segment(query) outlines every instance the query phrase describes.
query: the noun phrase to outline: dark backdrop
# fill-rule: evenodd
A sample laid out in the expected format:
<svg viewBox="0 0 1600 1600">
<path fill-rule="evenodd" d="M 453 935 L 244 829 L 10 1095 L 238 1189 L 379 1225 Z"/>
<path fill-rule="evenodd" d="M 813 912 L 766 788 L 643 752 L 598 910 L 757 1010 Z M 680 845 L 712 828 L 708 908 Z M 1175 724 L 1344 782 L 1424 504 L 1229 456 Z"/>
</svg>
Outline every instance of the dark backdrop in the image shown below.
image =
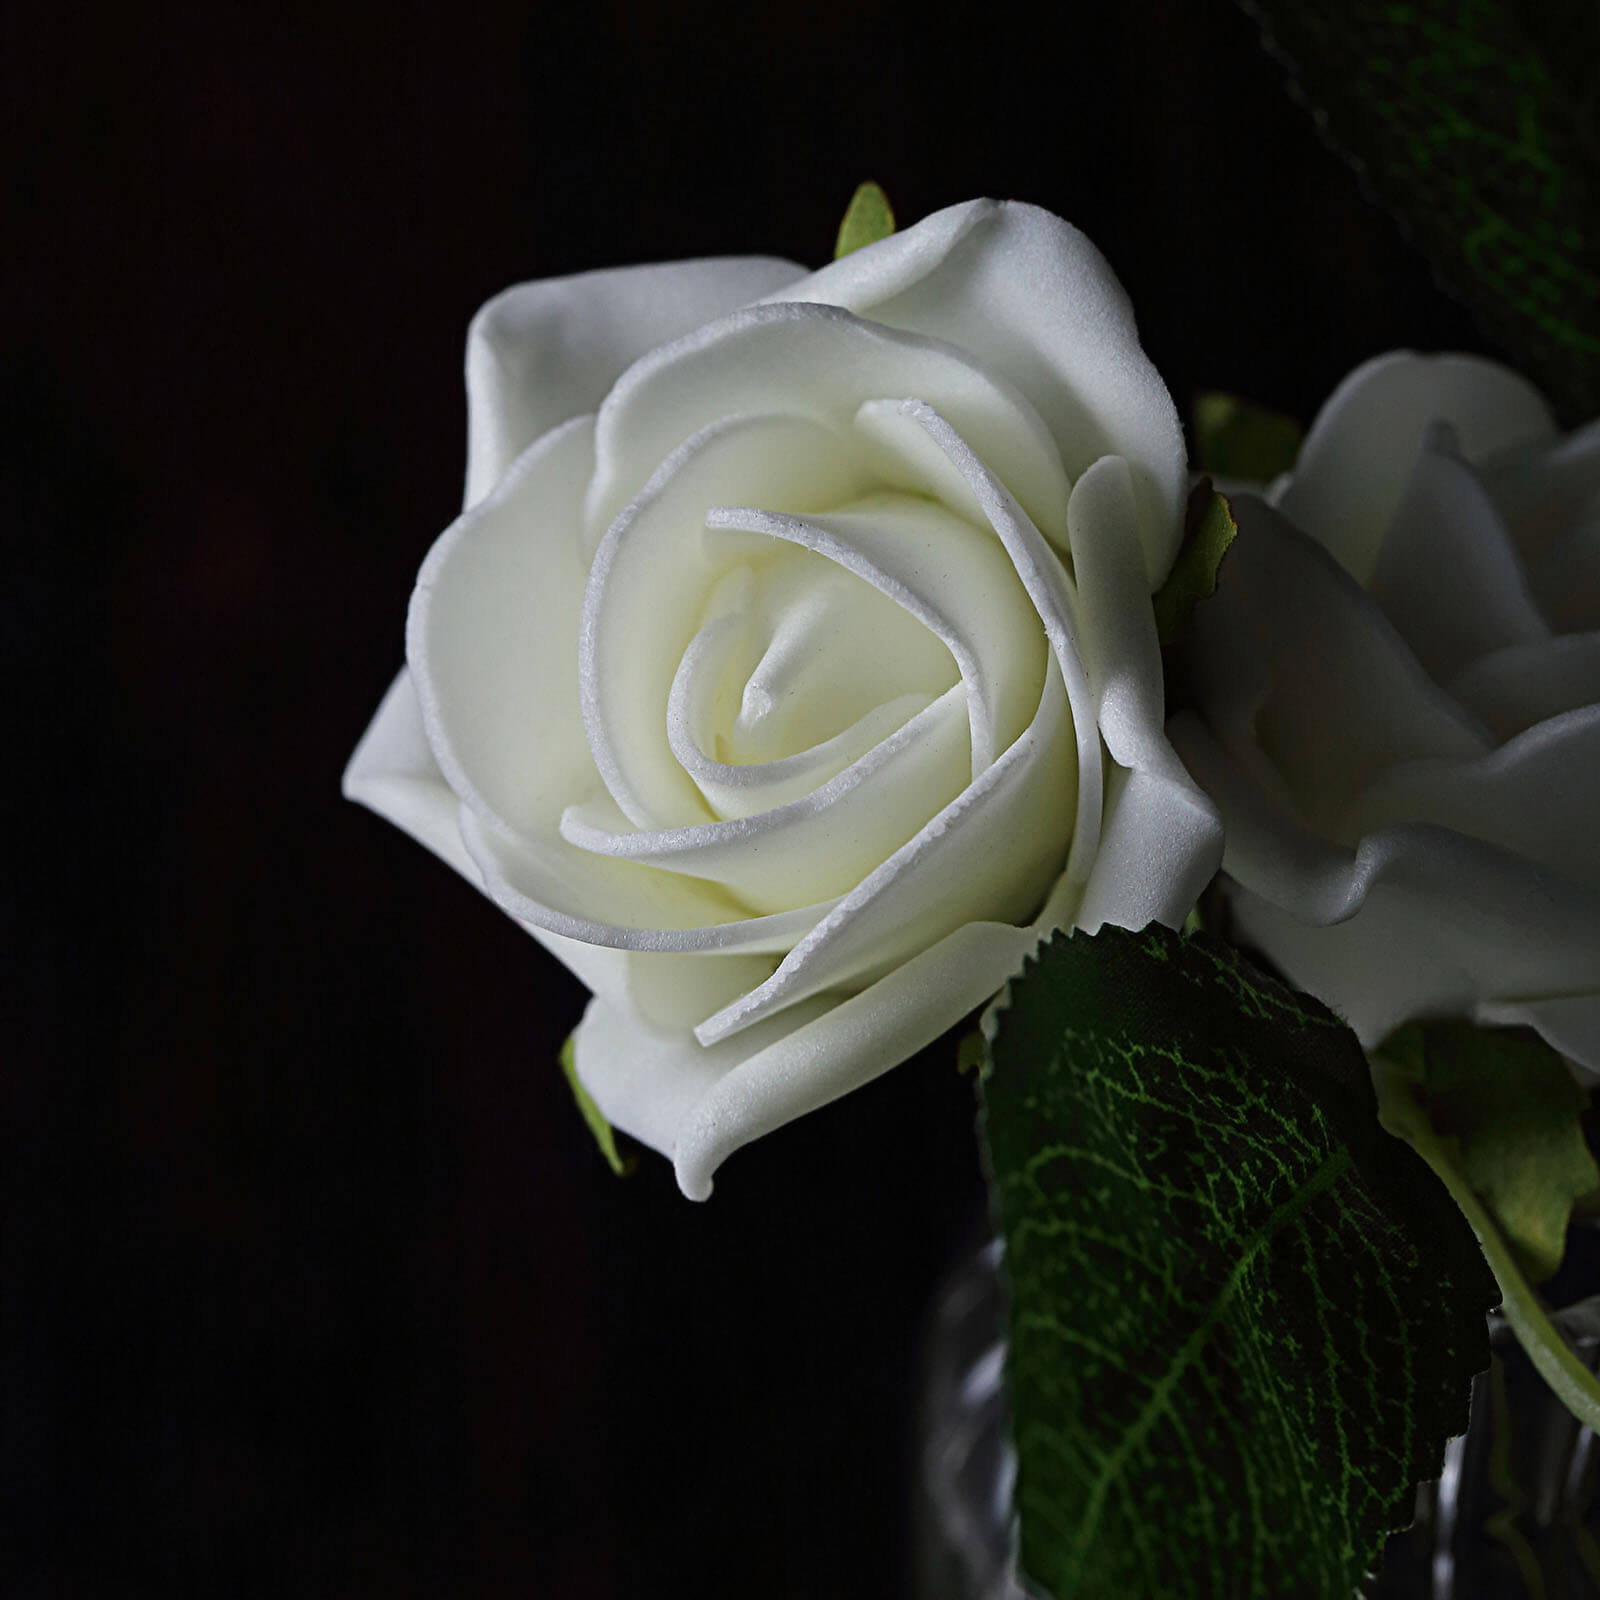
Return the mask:
<svg viewBox="0 0 1600 1600">
<path fill-rule="evenodd" d="M 1478 348 L 1475 333 L 1289 100 L 1250 23 L 1225 0 L 1142 0 L 1063 8 L 1053 42 L 1008 7 L 863 0 L 809 7 L 719 3 L 190 7 L 12 7 L 2 46 L 10 223 L 3 252 L 0 525 L 4 527 L 9 961 L 22 1000 L 5 1032 L 0 1427 L 0 1592 L 8 1596 L 893 1596 L 905 1593 L 907 1451 L 920 1318 L 940 1275 L 981 1224 L 970 1092 L 945 1047 L 732 1160 L 706 1207 L 680 1200 L 660 1159 L 619 1183 L 596 1156 L 554 1063 L 582 990 L 513 925 L 402 835 L 338 798 L 338 772 L 401 658 L 404 608 L 416 565 L 457 506 L 463 468 L 462 333 L 477 303 L 512 280 L 638 260 L 757 250 L 820 262 L 857 180 L 880 178 L 905 221 L 978 192 L 1036 200 L 1082 225 L 1125 278 L 1149 348 L 1184 409 L 1195 388 L 1226 387 L 1306 415 L 1354 361 L 1397 343 Z"/>
</svg>

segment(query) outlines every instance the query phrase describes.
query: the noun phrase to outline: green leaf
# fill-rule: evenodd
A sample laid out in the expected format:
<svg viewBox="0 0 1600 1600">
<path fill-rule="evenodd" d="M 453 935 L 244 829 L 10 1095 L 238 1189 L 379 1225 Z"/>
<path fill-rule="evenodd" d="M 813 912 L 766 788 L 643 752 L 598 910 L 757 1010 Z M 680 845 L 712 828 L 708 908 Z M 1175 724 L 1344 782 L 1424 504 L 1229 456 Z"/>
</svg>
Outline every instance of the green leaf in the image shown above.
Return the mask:
<svg viewBox="0 0 1600 1600">
<path fill-rule="evenodd" d="M 1466 1022 L 1435 1021 L 1411 1026 L 1379 1053 L 1406 1058 L 1434 1133 L 1453 1144 L 1454 1163 L 1465 1181 L 1483 1203 L 1525 1274 L 1537 1284 L 1559 1270 L 1574 1206 L 1600 1188 L 1600 1171 L 1588 1149 L 1580 1122 L 1589 1100 L 1555 1051 L 1530 1029 L 1483 1029 Z"/>
<path fill-rule="evenodd" d="M 1158 637 L 1163 647 L 1172 644 L 1184 634 L 1196 605 L 1214 592 L 1220 565 L 1238 530 L 1227 498 L 1213 490 L 1209 479 L 1203 479 L 1190 494 L 1184 539 L 1166 580 L 1153 598 Z"/>
<path fill-rule="evenodd" d="M 1303 438 L 1302 428 L 1291 418 L 1224 393 L 1210 392 L 1196 396 L 1193 411 L 1193 429 L 1200 470 L 1220 476 L 1266 483 L 1293 467 Z"/>
<path fill-rule="evenodd" d="M 885 191 L 876 182 L 866 181 L 859 186 L 850 201 L 838 232 L 834 254 L 836 260 L 892 235 L 896 227 L 894 215 Z"/>
<path fill-rule="evenodd" d="M 1319 1003 L 1257 973 L 1228 945 L 1151 927 L 1054 937 L 1011 985 L 1008 1005 L 990 1021 L 992 1066 L 984 1078 L 983 1129 L 1010 1285 L 1010 1364 L 1023 1572 L 1058 1600 L 1115 1595 L 1280 1600 L 1289 1595 L 1352 1595 L 1386 1532 L 1410 1522 L 1415 1484 L 1439 1473 L 1444 1439 L 1465 1429 L 1471 1376 L 1489 1361 L 1485 1318 L 1496 1290 L 1467 1224 L 1422 1162 L 1381 1128 L 1366 1061 L 1353 1034 Z"/>
<path fill-rule="evenodd" d="M 1600 1383 L 1563 1340 L 1487 1210 L 1460 1172 L 1452 1142 L 1435 1134 L 1410 1073 L 1379 1056 L 1373 1061 L 1384 1125 L 1412 1145 L 1442 1181 L 1474 1231 L 1500 1291 L 1502 1311 L 1537 1371 L 1569 1411 L 1584 1425 L 1600 1431 Z"/>
<path fill-rule="evenodd" d="M 1326 136 L 1360 170 L 1366 186 L 1429 258 L 1444 285 L 1472 305 L 1489 334 L 1502 341 L 1574 421 L 1600 412 L 1600 156 L 1594 76 L 1600 53 L 1600 7 L 1589 0 L 1241 0 L 1263 23 L 1269 46 L 1286 62 Z"/>
<path fill-rule="evenodd" d="M 578 1108 L 598 1147 L 615 1174 L 619 1176 L 629 1176 L 634 1166 L 632 1158 L 623 1155 L 619 1150 L 614 1130 L 578 1077 L 575 1064 L 575 1035 L 570 1035 L 560 1051 L 560 1063 Z"/>
</svg>

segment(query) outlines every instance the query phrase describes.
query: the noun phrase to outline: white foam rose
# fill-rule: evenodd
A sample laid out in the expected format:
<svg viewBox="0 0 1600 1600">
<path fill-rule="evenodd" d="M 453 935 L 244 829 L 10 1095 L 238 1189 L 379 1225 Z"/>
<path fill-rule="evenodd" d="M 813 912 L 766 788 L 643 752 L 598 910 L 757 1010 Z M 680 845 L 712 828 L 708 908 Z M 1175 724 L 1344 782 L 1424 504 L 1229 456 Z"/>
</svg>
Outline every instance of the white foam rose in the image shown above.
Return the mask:
<svg viewBox="0 0 1600 1600">
<path fill-rule="evenodd" d="M 426 557 L 409 610 L 407 663 L 350 763 L 345 790 L 434 849 L 568 965 L 594 992 L 575 1041 L 577 1073 L 611 1122 L 673 1158 L 684 1193 L 702 1198 L 729 1151 L 900 1063 L 994 993 L 1049 930 L 1181 921 L 1221 855 L 1217 817 L 1167 745 L 1151 598 L 1180 540 L 1186 471 L 1179 423 L 1112 272 L 1081 233 L 1033 206 L 979 201 L 955 207 L 814 273 L 773 259 L 688 261 L 523 285 L 488 303 L 470 329 L 468 506 Z"/>
<path fill-rule="evenodd" d="M 1408 1018 L 1451 1016 L 1534 1028 L 1591 1077 L 1600 1076 L 1600 423 L 1562 437 L 1539 394 L 1513 372 L 1481 359 L 1399 353 L 1372 360 L 1348 377 L 1317 417 L 1295 469 L 1261 498 L 1233 499 L 1240 530 L 1214 598 L 1197 609 L 1192 655 L 1200 710 L 1174 718 L 1172 734 L 1190 769 L 1218 802 L 1227 828 L 1226 879 L 1239 927 L 1295 981 L 1342 1010 L 1369 1047 Z"/>
</svg>

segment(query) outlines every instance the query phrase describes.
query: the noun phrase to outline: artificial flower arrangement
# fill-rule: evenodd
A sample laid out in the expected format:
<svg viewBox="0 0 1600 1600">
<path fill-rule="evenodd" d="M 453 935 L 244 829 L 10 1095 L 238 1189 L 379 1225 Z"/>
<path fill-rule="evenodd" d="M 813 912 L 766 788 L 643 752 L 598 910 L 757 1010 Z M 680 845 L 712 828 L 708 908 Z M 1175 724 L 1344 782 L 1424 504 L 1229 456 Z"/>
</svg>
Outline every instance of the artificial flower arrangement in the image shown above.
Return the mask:
<svg viewBox="0 0 1600 1600">
<path fill-rule="evenodd" d="M 345 790 L 436 851 L 580 977 L 593 994 L 564 1058 L 579 1103 L 613 1161 L 618 1130 L 672 1160 L 683 1194 L 702 1201 L 733 1151 L 860 1086 L 975 1017 L 984 1154 L 1005 1261 L 1020 1574 L 1042 1595 L 1352 1595 L 1459 1433 L 1497 1304 L 1553 1389 L 1585 1425 L 1600 1423 L 1600 1386 L 1563 1340 L 1534 1288 L 1560 1267 L 1568 1223 L 1600 1187 L 1578 1120 L 1600 1067 L 1600 425 L 1564 434 L 1535 385 L 1489 360 L 1397 352 L 1357 366 L 1301 438 L 1285 420 L 1212 396 L 1194 417 L 1197 461 L 1112 270 L 1082 233 L 1035 205 L 972 200 L 897 231 L 881 190 L 863 185 L 822 268 L 757 257 L 627 268 L 517 286 L 486 305 L 469 331 L 467 505 L 422 564 L 406 625 L 406 664 L 349 764 Z"/>
</svg>

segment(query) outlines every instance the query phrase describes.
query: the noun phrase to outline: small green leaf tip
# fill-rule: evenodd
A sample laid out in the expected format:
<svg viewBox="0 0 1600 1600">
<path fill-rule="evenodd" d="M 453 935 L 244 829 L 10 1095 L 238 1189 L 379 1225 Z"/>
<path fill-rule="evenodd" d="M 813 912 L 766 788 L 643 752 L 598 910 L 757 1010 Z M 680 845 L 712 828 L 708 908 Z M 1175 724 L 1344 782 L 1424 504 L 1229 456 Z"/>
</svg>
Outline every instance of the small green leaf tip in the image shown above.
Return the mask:
<svg viewBox="0 0 1600 1600">
<path fill-rule="evenodd" d="M 838 231 L 834 253 L 836 260 L 892 235 L 896 228 L 895 218 L 886 193 L 877 182 L 867 181 L 859 186 L 850 201 Z"/>
<path fill-rule="evenodd" d="M 568 1037 L 560 1053 L 560 1063 L 578 1108 L 600 1151 L 615 1174 L 620 1177 L 630 1175 L 634 1162 L 619 1151 L 614 1130 L 596 1104 L 578 1077 L 575 1062 L 575 1034 Z"/>
<path fill-rule="evenodd" d="M 1209 479 L 1202 479 L 1190 495 L 1184 540 L 1164 584 L 1153 598 L 1158 639 L 1164 647 L 1175 643 L 1186 630 L 1196 605 L 1215 591 L 1219 568 L 1238 531 L 1228 499 L 1214 490 Z"/>
<path fill-rule="evenodd" d="M 1489 1363 L 1486 1317 L 1497 1291 L 1470 1228 L 1425 1163 L 1381 1127 L 1366 1059 L 1354 1034 L 1318 1002 L 1261 974 L 1233 949 L 1207 934 L 1184 936 L 1156 926 L 1054 936 L 1011 984 L 1009 1005 L 995 1013 L 981 1124 L 1009 1291 L 1008 1383 L 1014 1420 L 1021 1569 L 1034 1588 L 1059 1600 L 1139 1595 L 1154 1600 L 1265 1600 L 1354 1594 L 1386 1534 L 1412 1520 L 1417 1483 L 1438 1476 L 1446 1439 L 1465 1430 L 1472 1376 Z"/>
<path fill-rule="evenodd" d="M 1219 391 L 1198 394 L 1193 406 L 1193 429 L 1199 469 L 1221 477 L 1266 483 L 1294 467 L 1303 437 L 1301 427 L 1291 418 Z"/>
</svg>

